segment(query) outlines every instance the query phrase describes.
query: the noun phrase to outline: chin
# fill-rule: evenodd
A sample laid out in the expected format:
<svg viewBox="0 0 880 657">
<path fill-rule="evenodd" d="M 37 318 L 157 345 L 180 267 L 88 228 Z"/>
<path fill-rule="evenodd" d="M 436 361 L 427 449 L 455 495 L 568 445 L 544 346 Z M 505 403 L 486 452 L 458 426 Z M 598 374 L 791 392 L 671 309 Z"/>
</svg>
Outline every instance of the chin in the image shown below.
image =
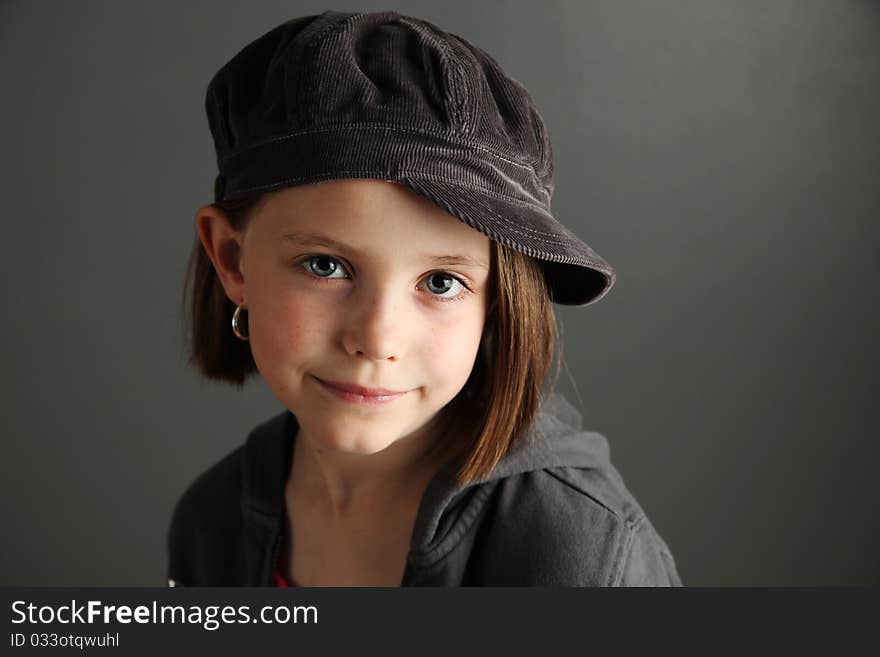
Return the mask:
<svg viewBox="0 0 880 657">
<path fill-rule="evenodd" d="M 371 455 L 382 451 L 395 442 L 398 436 L 389 430 L 372 432 L 350 427 L 340 426 L 339 428 L 325 429 L 318 429 L 310 433 L 321 448 L 335 451 L 361 455 Z"/>
</svg>

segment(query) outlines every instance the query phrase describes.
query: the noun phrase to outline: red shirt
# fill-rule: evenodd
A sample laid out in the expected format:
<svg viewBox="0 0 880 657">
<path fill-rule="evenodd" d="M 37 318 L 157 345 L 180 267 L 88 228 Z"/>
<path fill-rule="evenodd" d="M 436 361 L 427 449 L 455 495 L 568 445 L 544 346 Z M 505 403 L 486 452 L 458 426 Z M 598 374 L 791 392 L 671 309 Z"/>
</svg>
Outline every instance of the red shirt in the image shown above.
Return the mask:
<svg viewBox="0 0 880 657">
<path fill-rule="evenodd" d="M 277 567 L 274 571 L 274 579 L 276 587 L 294 587 L 297 585 L 292 582 L 288 582 L 285 578 L 281 573 Z"/>
<path fill-rule="evenodd" d="M 296 587 L 297 585 L 292 581 L 288 582 L 281 572 L 280 565 L 282 552 L 280 549 L 273 575 L 276 588 L 277 587 Z"/>
</svg>

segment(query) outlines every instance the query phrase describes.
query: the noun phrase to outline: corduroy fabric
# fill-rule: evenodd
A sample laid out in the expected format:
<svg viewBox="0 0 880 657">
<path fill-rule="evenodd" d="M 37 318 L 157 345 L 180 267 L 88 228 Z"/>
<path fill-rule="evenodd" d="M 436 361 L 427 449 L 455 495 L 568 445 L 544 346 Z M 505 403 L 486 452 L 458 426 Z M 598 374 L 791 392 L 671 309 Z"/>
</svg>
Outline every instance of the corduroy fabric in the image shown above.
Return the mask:
<svg viewBox="0 0 880 657">
<path fill-rule="evenodd" d="M 206 110 L 219 168 L 214 187 L 214 202 L 331 179 L 369 178 L 399 182 L 492 239 L 541 261 L 554 303 L 583 306 L 601 299 L 613 286 L 617 273 L 608 263 L 556 219 L 549 207 L 554 186 L 552 148 L 544 121 L 525 87 L 507 74 L 490 55 L 460 37 L 422 20 L 391 11 L 362 13 L 327 11 L 321 14 L 290 19 L 247 45 L 219 70 L 208 84 Z"/>
</svg>

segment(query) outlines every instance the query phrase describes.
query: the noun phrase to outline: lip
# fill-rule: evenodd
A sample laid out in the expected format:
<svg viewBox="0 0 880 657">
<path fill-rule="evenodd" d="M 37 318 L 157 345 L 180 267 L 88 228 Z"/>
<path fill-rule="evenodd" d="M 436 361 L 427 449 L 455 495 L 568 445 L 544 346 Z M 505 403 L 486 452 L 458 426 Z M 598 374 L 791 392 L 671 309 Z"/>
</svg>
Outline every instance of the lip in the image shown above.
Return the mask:
<svg viewBox="0 0 880 657">
<path fill-rule="evenodd" d="M 409 391 L 397 391 L 380 388 L 368 388 L 356 385 L 339 382 L 322 380 L 317 377 L 313 377 L 321 386 L 325 390 L 336 398 L 346 402 L 358 404 L 377 405 L 388 403 L 405 396 Z"/>
</svg>

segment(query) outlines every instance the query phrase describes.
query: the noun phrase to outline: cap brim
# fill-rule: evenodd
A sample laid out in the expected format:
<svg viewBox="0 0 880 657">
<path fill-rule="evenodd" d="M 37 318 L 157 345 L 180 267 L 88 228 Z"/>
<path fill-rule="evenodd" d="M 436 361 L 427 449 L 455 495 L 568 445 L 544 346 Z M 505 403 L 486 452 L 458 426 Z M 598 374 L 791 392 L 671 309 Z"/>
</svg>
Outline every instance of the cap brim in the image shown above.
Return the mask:
<svg viewBox="0 0 880 657">
<path fill-rule="evenodd" d="M 394 181 L 403 184 L 486 236 L 511 248 L 541 261 L 552 301 L 561 305 L 585 306 L 596 302 L 606 295 L 616 280 L 616 271 L 591 248 L 559 222 L 543 208 L 507 197 L 501 197 L 451 183 L 402 176 Z"/>
</svg>

